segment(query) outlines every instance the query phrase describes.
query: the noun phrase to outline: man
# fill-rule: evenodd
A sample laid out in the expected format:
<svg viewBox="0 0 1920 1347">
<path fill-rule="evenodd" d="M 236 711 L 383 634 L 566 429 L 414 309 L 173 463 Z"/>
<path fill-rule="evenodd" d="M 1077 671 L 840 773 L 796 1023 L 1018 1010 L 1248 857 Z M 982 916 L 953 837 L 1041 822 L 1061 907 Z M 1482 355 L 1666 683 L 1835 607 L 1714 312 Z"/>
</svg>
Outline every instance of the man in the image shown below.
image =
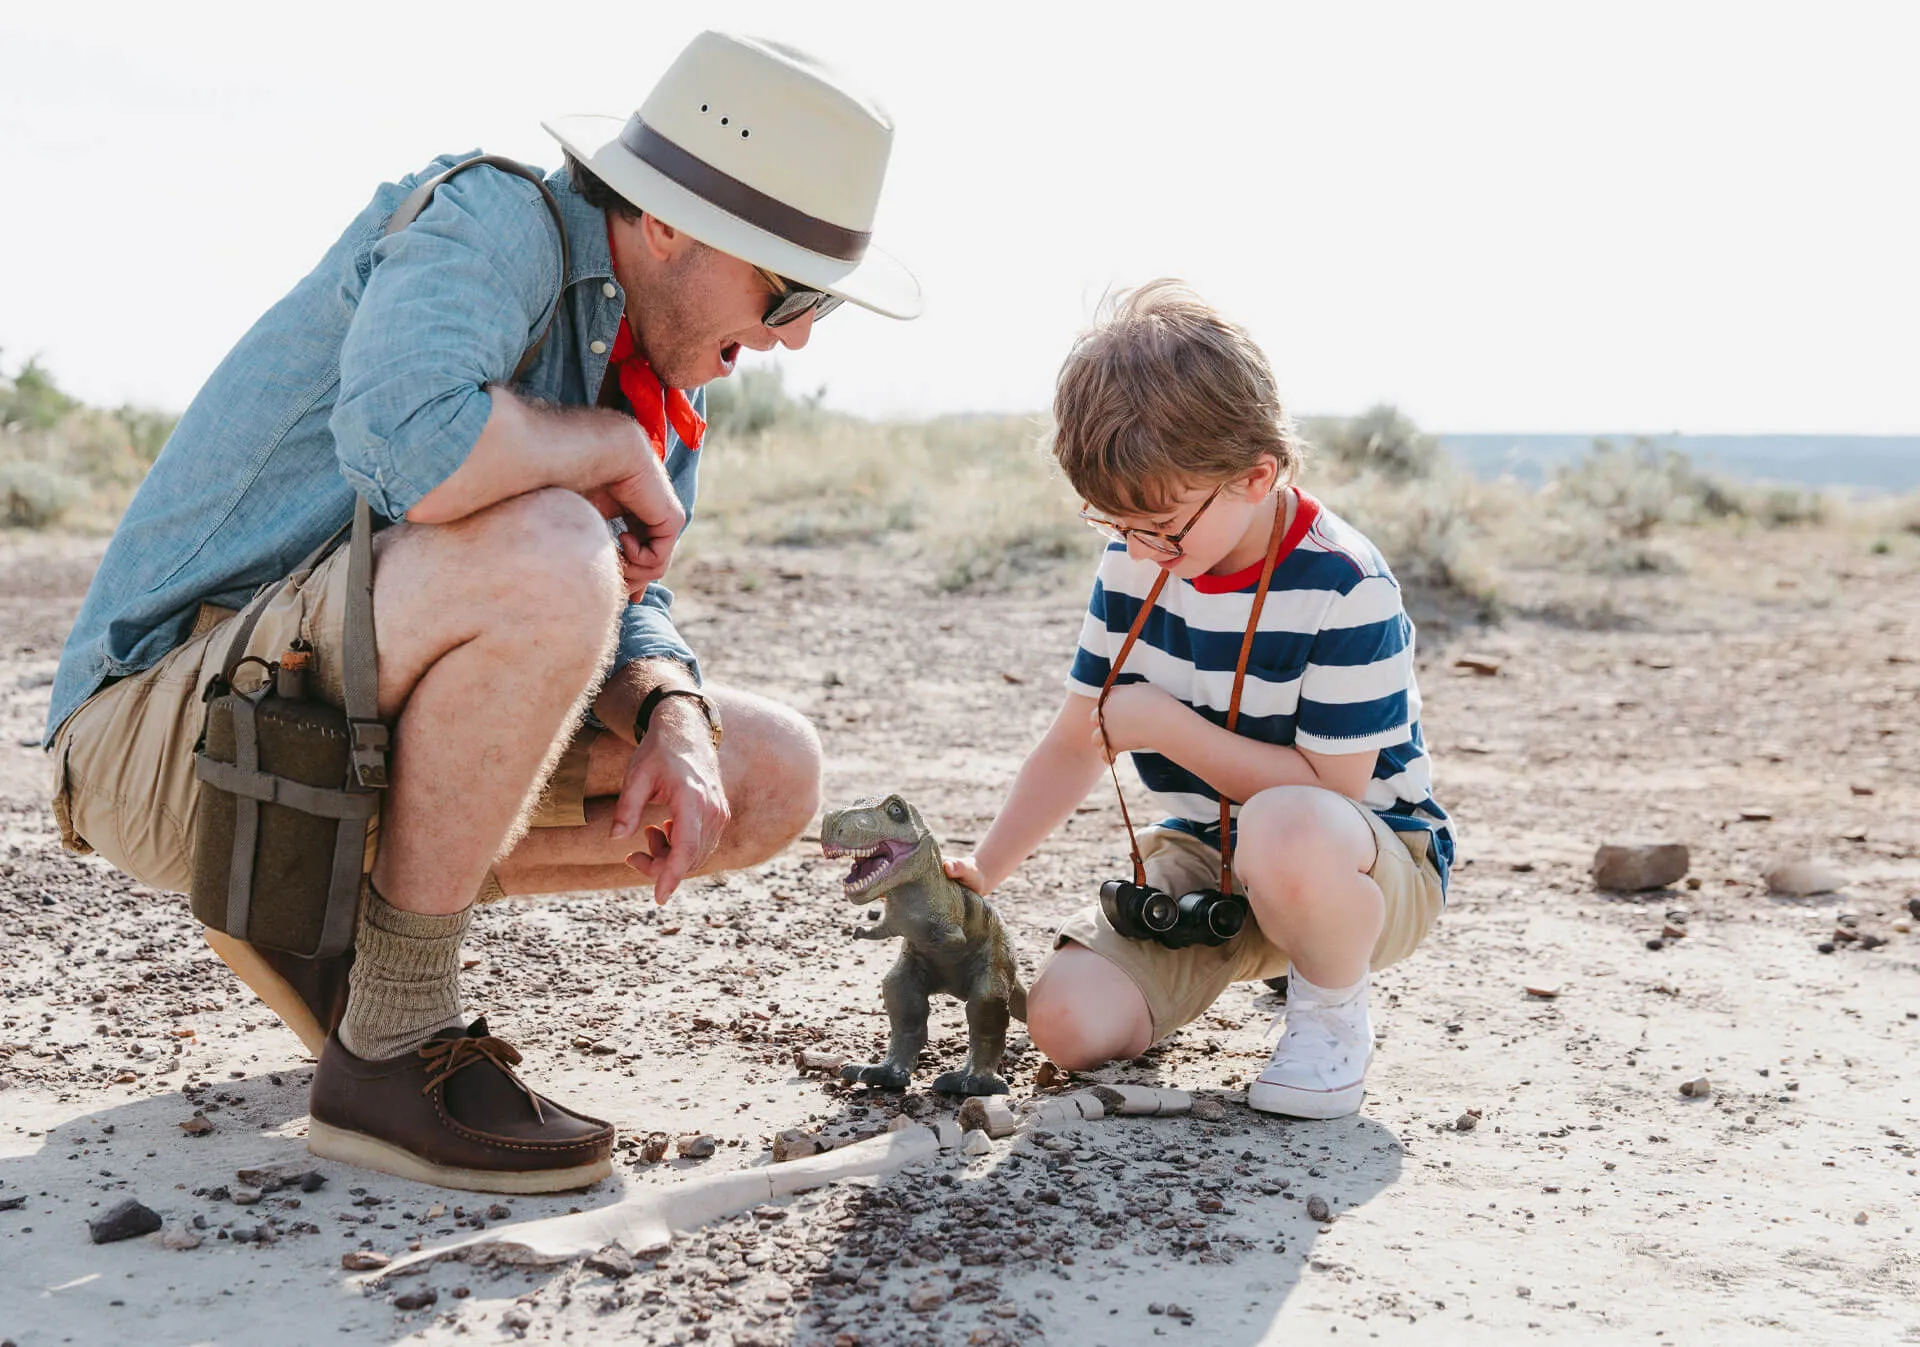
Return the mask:
<svg viewBox="0 0 1920 1347">
<path fill-rule="evenodd" d="M 62 840 L 164 890 L 189 887 L 201 695 L 232 639 L 231 617 L 261 586 L 278 583 L 245 649 L 271 661 L 297 637 L 313 644 L 319 696 L 340 706 L 346 547 L 304 575 L 288 572 L 351 515 L 355 489 L 391 524 L 374 538 L 373 610 L 380 719 L 393 727 L 390 774 L 352 952 L 337 961 L 304 961 L 208 931 L 209 943 L 317 1054 L 310 1147 L 331 1157 L 449 1186 L 532 1193 L 577 1187 L 609 1173 L 613 1128 L 536 1095 L 512 1073 L 516 1051 L 462 1016 L 459 948 L 476 898 L 650 884 L 661 903 L 687 875 L 757 864 L 791 842 L 817 809 L 820 747 L 801 716 L 762 697 L 700 685 L 696 659 L 674 630 L 661 577 L 694 502 L 705 382 L 729 374 L 741 349 L 799 348 L 841 299 L 902 319 L 918 313 L 918 283 L 867 241 L 892 139 L 886 114 L 807 56 L 779 45 L 707 32 L 688 46 L 633 118 L 573 117 L 550 123 L 567 165 L 547 178 L 561 227 L 535 182 L 477 165 L 443 181 L 409 225 L 387 228 L 414 184 L 453 165 L 453 157 L 379 191 L 315 269 L 242 338 L 189 408 L 112 539 L 62 656 L 49 716 Z"/>
</svg>

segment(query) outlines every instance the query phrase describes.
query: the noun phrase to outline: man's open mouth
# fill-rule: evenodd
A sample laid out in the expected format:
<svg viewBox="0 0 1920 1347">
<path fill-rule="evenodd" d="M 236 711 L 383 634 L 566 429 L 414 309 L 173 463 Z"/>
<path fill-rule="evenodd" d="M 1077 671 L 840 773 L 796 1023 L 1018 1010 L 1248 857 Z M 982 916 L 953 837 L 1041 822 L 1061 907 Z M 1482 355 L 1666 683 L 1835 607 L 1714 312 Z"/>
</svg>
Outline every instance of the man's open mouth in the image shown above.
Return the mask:
<svg viewBox="0 0 1920 1347">
<path fill-rule="evenodd" d="M 720 358 L 724 377 L 732 372 L 736 364 L 740 349 L 740 343 L 734 342 L 724 345 L 720 353 Z"/>
<path fill-rule="evenodd" d="M 846 895 L 851 898 L 867 892 L 892 872 L 916 849 L 914 845 L 894 840 L 885 840 L 868 846 L 854 847 L 823 843 L 823 853 L 828 857 L 853 857 L 853 867 L 843 882 Z"/>
</svg>

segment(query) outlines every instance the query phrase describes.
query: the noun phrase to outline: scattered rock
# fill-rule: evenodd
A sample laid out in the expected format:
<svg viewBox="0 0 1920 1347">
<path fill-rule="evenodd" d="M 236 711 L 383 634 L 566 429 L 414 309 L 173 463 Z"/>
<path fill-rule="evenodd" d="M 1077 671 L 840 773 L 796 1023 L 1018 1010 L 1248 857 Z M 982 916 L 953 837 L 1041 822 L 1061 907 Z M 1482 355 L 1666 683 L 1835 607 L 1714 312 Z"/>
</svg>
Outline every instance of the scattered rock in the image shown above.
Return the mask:
<svg viewBox="0 0 1920 1347">
<path fill-rule="evenodd" d="M 1661 934 L 1664 939 L 1670 940 L 1683 938 L 1688 934 L 1687 927 L 1669 921 L 1663 927 Z"/>
<path fill-rule="evenodd" d="M 159 1238 L 163 1247 L 175 1251 L 188 1251 L 199 1247 L 204 1240 L 200 1232 L 190 1225 L 179 1225 L 167 1228 Z"/>
<path fill-rule="evenodd" d="M 1198 1097 L 1193 1100 L 1190 1110 L 1191 1116 L 1202 1121 L 1217 1122 L 1224 1120 L 1227 1111 L 1224 1103 L 1219 1099 L 1208 1097 Z"/>
<path fill-rule="evenodd" d="M 162 1228 L 163 1221 L 158 1214 L 135 1199 L 127 1198 L 102 1215 L 88 1222 L 92 1243 L 99 1244 L 114 1242 L 152 1233 Z"/>
<path fill-rule="evenodd" d="M 1887 943 L 1887 938 L 1876 933 L 1864 931 L 1857 934 L 1856 939 L 1861 949 L 1866 950 L 1878 948 Z"/>
<path fill-rule="evenodd" d="M 1557 983 L 1536 982 L 1526 985 L 1525 990 L 1527 995 L 1537 998 L 1549 1000 L 1557 998 L 1561 993 L 1561 985 Z"/>
<path fill-rule="evenodd" d="M 1864 1225 L 1868 1223 L 1869 1219 L 1868 1213 L 1864 1210 L 1857 1213 L 1853 1220 L 1856 1225 Z"/>
<path fill-rule="evenodd" d="M 1478 1125 L 1481 1118 L 1480 1112 L 1476 1110 L 1468 1110 L 1456 1118 L 1453 1124 L 1453 1129 L 1458 1132 L 1468 1132 L 1474 1130 Z"/>
<path fill-rule="evenodd" d="M 1050 1089 L 1060 1087 L 1069 1083 L 1069 1075 L 1049 1059 L 1041 1063 L 1035 1074 L 1034 1084 L 1037 1089 Z"/>
<path fill-rule="evenodd" d="M 202 1113 L 196 1112 L 188 1119 L 179 1124 L 180 1129 L 189 1136 L 201 1136 L 211 1133 L 214 1129 L 213 1124 Z"/>
<path fill-rule="evenodd" d="M 679 1137 L 675 1143 L 676 1152 L 681 1158 L 692 1159 L 703 1159 L 711 1157 L 715 1153 L 717 1142 L 713 1136 L 702 1134 L 690 1134 Z"/>
<path fill-rule="evenodd" d="M 263 1194 L 273 1193 L 283 1189 L 297 1187 L 304 1192 L 317 1191 L 325 1182 L 325 1176 L 316 1171 L 294 1163 L 241 1169 L 235 1173 L 239 1184 L 258 1189 Z"/>
<path fill-rule="evenodd" d="M 352 1250 L 341 1255 L 341 1266 L 347 1271 L 374 1271 L 385 1267 L 392 1261 L 389 1255 L 369 1250 Z"/>
<path fill-rule="evenodd" d="M 1740 821 L 1752 822 L 1761 821 L 1771 821 L 1774 817 L 1772 811 L 1765 807 L 1743 807 L 1738 810 L 1738 817 Z"/>
<path fill-rule="evenodd" d="M 1453 662 L 1452 668 L 1464 672 L 1469 672 L 1478 676 L 1489 677 L 1498 675 L 1501 668 L 1500 660 L 1491 656 L 1469 654 L 1457 657 Z"/>
<path fill-rule="evenodd" d="M 657 1163 L 663 1160 L 671 1144 L 671 1139 L 666 1132 L 652 1132 L 641 1146 L 642 1160 L 648 1164 Z"/>
<path fill-rule="evenodd" d="M 1683 878 L 1690 866 L 1690 850 L 1683 844 L 1663 844 L 1636 846 L 1608 844 L 1597 848 L 1590 871 L 1597 888 L 1615 892 L 1639 892 L 1667 887 Z"/>
<path fill-rule="evenodd" d="M 1917 896 L 1908 898 L 1907 907 L 1910 914 L 1915 920 L 1920 920 L 1920 896 Z"/>
<path fill-rule="evenodd" d="M 231 1200 L 235 1205 L 248 1206 L 254 1205 L 260 1202 L 263 1196 L 262 1189 L 242 1184 L 233 1188 L 231 1192 Z"/>
<path fill-rule="evenodd" d="M 1665 948 L 1665 940 L 1659 937 L 1650 938 L 1645 942 L 1646 948 L 1652 951 L 1659 951 Z"/>
<path fill-rule="evenodd" d="M 793 1056 L 797 1072 L 803 1075 L 816 1072 L 836 1076 L 849 1059 L 843 1055 L 820 1052 L 802 1048 L 794 1050 Z"/>
<path fill-rule="evenodd" d="M 1710 1079 L 1705 1076 L 1682 1083 L 1679 1087 L 1679 1091 L 1682 1096 L 1692 1098 L 1703 1098 L 1709 1096 L 1712 1091 Z"/>
<path fill-rule="evenodd" d="M 1794 897 L 1806 897 L 1835 892 L 1846 887 L 1848 881 L 1847 877 L 1810 861 L 1790 861 L 1777 865 L 1765 872 L 1764 878 L 1770 893 L 1777 896 Z"/>
<path fill-rule="evenodd" d="M 523 1333 L 531 1325 L 533 1318 L 532 1312 L 527 1306 L 515 1303 L 502 1312 L 500 1321 L 503 1327 L 510 1330 Z"/>
<path fill-rule="evenodd" d="M 1875 792 L 1875 788 L 1870 785 L 1856 783 L 1850 785 L 1849 789 L 1854 796 L 1872 796 Z"/>
<path fill-rule="evenodd" d="M 619 1244 L 611 1244 L 585 1259 L 585 1268 L 602 1273 L 617 1280 L 622 1280 L 634 1274 L 636 1268 L 633 1258 Z"/>
<path fill-rule="evenodd" d="M 426 1308 L 435 1304 L 438 1299 L 438 1291 L 430 1287 L 421 1287 L 397 1295 L 392 1302 L 393 1308 L 403 1311 L 410 1311 Z"/>
<path fill-rule="evenodd" d="M 512 1212 L 508 1206 L 498 1203 L 494 1203 L 489 1206 L 487 1214 L 488 1219 L 492 1221 L 503 1221 L 511 1218 Z"/>
<path fill-rule="evenodd" d="M 993 1146 L 988 1134 L 983 1130 L 968 1130 L 965 1135 L 961 1148 L 965 1154 L 975 1156 L 992 1153 Z"/>
<path fill-rule="evenodd" d="M 1321 1224 L 1329 1223 L 1333 1219 L 1328 1202 L 1322 1195 L 1314 1194 L 1308 1197 L 1306 1204 L 1306 1210 L 1310 1219 Z"/>
<path fill-rule="evenodd" d="M 908 1308 L 917 1313 L 928 1313 L 944 1304 L 948 1296 L 945 1290 L 930 1282 L 925 1282 L 912 1288 L 907 1295 Z"/>
<path fill-rule="evenodd" d="M 1817 952 L 1824 954 L 1831 954 L 1835 952 L 1836 946 L 1832 941 L 1823 941 L 1816 945 Z"/>
<path fill-rule="evenodd" d="M 820 1139 L 813 1134 L 797 1129 L 788 1129 L 777 1134 L 773 1140 L 772 1157 L 776 1164 L 820 1154 L 823 1148 Z"/>
</svg>

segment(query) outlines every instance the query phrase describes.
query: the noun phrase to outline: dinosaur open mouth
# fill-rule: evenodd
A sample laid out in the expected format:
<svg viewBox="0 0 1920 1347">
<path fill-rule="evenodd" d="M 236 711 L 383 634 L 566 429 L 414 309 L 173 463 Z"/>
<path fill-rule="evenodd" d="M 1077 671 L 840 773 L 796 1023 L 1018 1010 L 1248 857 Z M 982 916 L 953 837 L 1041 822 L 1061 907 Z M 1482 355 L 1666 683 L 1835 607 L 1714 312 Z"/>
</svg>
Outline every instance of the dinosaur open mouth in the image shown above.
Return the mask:
<svg viewBox="0 0 1920 1347">
<path fill-rule="evenodd" d="M 823 853 L 829 857 L 853 857 L 853 866 L 843 882 L 846 895 L 853 897 L 868 891 L 897 867 L 899 863 L 914 851 L 915 847 L 907 843 L 893 840 L 884 840 L 873 845 L 857 847 L 823 843 Z"/>
</svg>

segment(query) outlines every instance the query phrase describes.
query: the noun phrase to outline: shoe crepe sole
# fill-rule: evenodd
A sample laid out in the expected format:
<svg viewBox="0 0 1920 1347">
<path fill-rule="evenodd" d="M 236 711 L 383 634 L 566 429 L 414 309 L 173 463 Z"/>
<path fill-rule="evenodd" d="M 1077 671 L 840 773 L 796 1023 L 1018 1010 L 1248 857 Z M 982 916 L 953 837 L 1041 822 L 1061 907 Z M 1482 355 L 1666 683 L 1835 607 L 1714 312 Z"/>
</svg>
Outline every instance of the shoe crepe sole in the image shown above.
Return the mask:
<svg viewBox="0 0 1920 1347">
<path fill-rule="evenodd" d="M 316 1156 L 429 1184 L 461 1190 L 526 1195 L 566 1191 L 586 1187 L 611 1174 L 610 1157 L 563 1169 L 516 1171 L 483 1170 L 433 1164 L 396 1145 L 364 1134 L 332 1126 L 316 1119 L 309 1122 L 308 1150 Z"/>
<path fill-rule="evenodd" d="M 1347 1116 L 1357 1111 L 1365 1095 L 1364 1082 L 1330 1091 L 1314 1091 L 1256 1081 L 1249 1089 L 1248 1104 L 1254 1110 L 1307 1119 L 1324 1120 Z"/>
<path fill-rule="evenodd" d="M 309 1056 L 318 1059 L 328 1034 L 292 986 L 275 971 L 253 947 L 213 928 L 202 927 L 207 944 L 257 996 L 300 1038 Z"/>
</svg>

